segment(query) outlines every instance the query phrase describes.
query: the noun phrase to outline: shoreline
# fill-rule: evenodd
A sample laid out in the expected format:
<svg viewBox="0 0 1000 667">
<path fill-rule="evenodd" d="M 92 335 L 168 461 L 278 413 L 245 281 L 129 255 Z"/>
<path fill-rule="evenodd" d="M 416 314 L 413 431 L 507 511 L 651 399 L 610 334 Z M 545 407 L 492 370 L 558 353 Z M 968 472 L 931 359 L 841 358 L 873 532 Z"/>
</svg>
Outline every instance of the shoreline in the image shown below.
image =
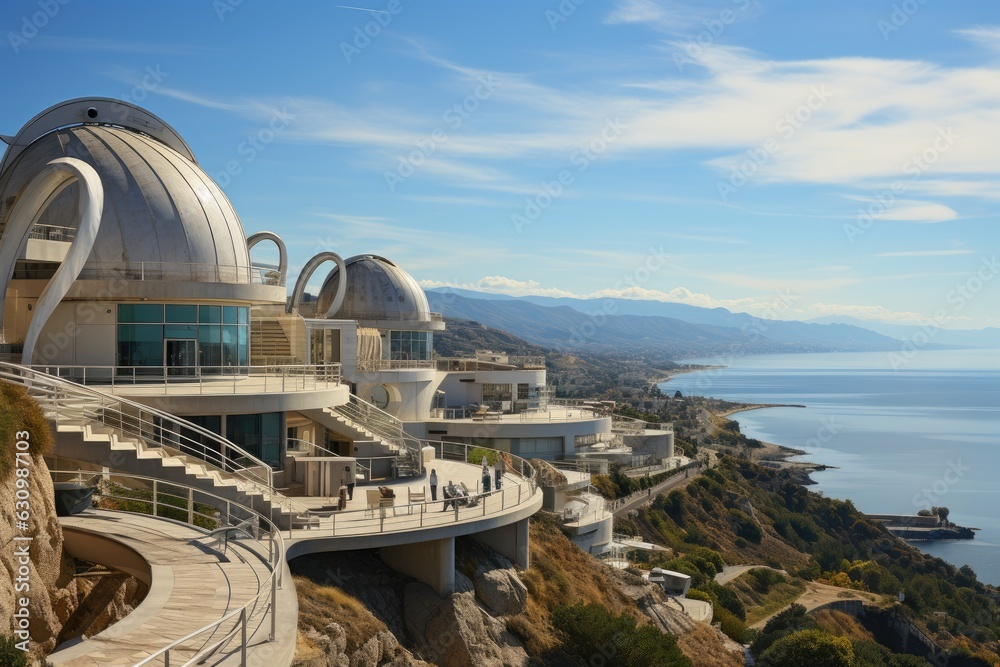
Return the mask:
<svg viewBox="0 0 1000 667">
<path fill-rule="evenodd" d="M 661 378 L 655 378 L 649 381 L 652 384 L 657 385 L 668 382 L 674 377 L 678 375 L 703 371 L 708 370 L 724 369 L 729 367 L 718 365 L 707 365 L 705 366 L 687 368 L 680 368 L 668 371 L 668 375 Z"/>
</svg>

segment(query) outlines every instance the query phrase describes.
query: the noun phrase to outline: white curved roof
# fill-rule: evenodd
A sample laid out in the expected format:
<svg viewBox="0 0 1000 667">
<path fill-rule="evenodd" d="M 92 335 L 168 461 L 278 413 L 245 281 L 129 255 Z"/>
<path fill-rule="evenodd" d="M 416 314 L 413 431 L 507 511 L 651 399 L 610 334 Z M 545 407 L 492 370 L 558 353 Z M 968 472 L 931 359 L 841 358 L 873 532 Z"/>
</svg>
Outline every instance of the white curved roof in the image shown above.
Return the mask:
<svg viewBox="0 0 1000 667">
<path fill-rule="evenodd" d="M 80 278 L 135 277 L 140 269 L 165 279 L 226 283 L 247 283 L 250 277 L 250 261 L 243 227 L 227 196 L 195 162 L 162 142 L 142 133 L 111 125 L 87 124 L 57 129 L 32 141 L 0 176 L 0 226 L 4 226 L 21 189 L 50 160 L 64 156 L 77 157 L 95 168 L 104 186 L 105 203 L 98 235 Z M 76 227 L 76 183 L 52 199 L 37 224 Z"/>
<path fill-rule="evenodd" d="M 432 320 L 428 302 L 423 290 L 407 272 L 389 260 L 375 255 L 360 255 L 345 260 L 347 276 L 346 291 L 342 306 L 331 318 L 351 320 L 428 322 Z M 334 269 L 324 282 L 317 299 L 317 313 L 324 313 L 332 302 L 341 278 L 339 269 Z"/>
</svg>

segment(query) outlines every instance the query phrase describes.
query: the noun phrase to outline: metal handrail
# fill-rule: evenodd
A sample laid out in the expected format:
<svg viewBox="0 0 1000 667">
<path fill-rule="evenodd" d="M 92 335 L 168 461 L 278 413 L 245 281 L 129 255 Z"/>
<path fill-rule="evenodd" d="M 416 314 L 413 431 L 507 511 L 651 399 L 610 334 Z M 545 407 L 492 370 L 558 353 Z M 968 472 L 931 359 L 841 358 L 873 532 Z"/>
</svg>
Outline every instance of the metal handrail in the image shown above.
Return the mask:
<svg viewBox="0 0 1000 667">
<path fill-rule="evenodd" d="M 270 466 L 230 441 L 204 428 L 171 414 L 52 375 L 28 367 L 0 361 L 0 379 L 23 386 L 44 410 L 68 418 L 78 418 L 104 425 L 143 442 L 151 441 L 156 445 L 170 447 L 195 456 L 202 462 L 220 470 L 234 475 L 253 485 L 261 485 L 267 493 L 274 497 L 273 472 Z M 231 452 L 251 465 L 246 467 L 230 456 Z M 212 443 L 217 449 L 210 448 L 206 443 Z"/>
<path fill-rule="evenodd" d="M 174 280 L 193 280 L 199 282 L 230 282 L 240 284 L 254 284 L 284 286 L 284 281 L 279 272 L 269 268 L 252 265 L 201 263 L 139 261 L 114 263 L 110 262 L 88 262 L 79 275 L 79 279 L 101 279 L 110 275 L 128 280 L 147 281 Z"/>
<path fill-rule="evenodd" d="M 245 387 L 242 381 L 252 378 L 263 378 L 263 388 L 246 386 L 258 392 L 279 391 L 314 390 L 341 384 L 341 363 L 326 364 L 270 364 L 262 366 L 241 365 L 235 366 L 124 366 L 98 365 L 92 366 L 74 365 L 38 364 L 30 366 L 33 370 L 85 385 L 97 384 L 112 387 L 141 385 L 145 387 L 162 382 L 166 394 L 168 384 L 181 384 L 199 388 L 197 393 L 204 393 L 206 389 L 217 390 L 232 383 L 232 392 L 237 393 Z"/>
<path fill-rule="evenodd" d="M 234 508 L 247 512 L 254 521 L 253 530 L 255 535 L 260 535 L 259 531 L 262 524 L 267 528 L 269 576 L 259 584 L 257 593 L 242 606 L 158 650 L 138 663 L 133 667 L 142 667 L 161 657 L 165 666 L 170 665 L 170 652 L 186 642 L 207 632 L 216 630 L 227 621 L 239 616 L 239 623 L 220 639 L 198 650 L 195 655 L 180 667 L 186 667 L 197 664 L 226 646 L 235 636 L 237 631 L 241 632 L 241 665 L 245 667 L 248 635 L 247 628 L 250 621 L 259 611 L 266 615 L 269 608 L 271 624 L 268 641 L 274 641 L 277 615 L 277 589 L 282 588 L 283 568 L 285 553 L 284 540 L 278 527 L 267 517 L 252 508 L 211 493 L 187 485 L 164 481 L 153 477 L 121 473 L 97 473 L 107 482 L 124 479 L 142 480 L 152 483 L 152 499 L 148 500 L 105 493 L 101 493 L 102 498 L 114 498 L 152 505 L 152 515 L 157 516 L 158 498 L 161 494 L 157 486 L 162 483 L 169 487 L 187 489 L 189 508 L 194 504 L 194 493 L 209 497 L 219 504 L 219 510 L 225 506 L 225 522 L 230 523 Z M 68 471 L 52 470 L 50 475 L 79 475 L 82 471 Z M 192 515 L 206 516 L 189 510 L 189 524 L 193 524 Z M 258 605 L 266 594 L 268 604 Z M 262 543 L 262 536 L 253 538 Z M 240 524 L 227 526 L 237 528 Z"/>
<path fill-rule="evenodd" d="M 356 366 L 357 372 L 375 372 L 393 370 L 435 369 L 437 365 L 434 360 L 404 359 L 359 359 Z"/>
</svg>

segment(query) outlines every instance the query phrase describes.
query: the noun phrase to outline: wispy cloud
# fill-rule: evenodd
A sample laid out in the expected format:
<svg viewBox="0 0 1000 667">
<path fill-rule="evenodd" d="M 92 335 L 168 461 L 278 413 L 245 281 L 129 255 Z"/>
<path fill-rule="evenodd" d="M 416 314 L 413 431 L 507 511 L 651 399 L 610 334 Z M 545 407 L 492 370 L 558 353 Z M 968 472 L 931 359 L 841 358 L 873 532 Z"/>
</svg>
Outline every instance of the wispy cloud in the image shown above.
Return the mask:
<svg viewBox="0 0 1000 667">
<path fill-rule="evenodd" d="M 878 257 L 922 257 L 945 256 L 965 255 L 974 254 L 974 250 L 962 249 L 954 249 L 952 250 L 932 250 L 910 251 L 901 251 L 877 253 L 873 256 Z"/>
<path fill-rule="evenodd" d="M 953 220 L 959 217 L 957 211 L 944 204 L 933 202 L 905 199 L 894 199 L 887 206 L 884 201 L 875 197 L 850 195 L 846 198 L 875 206 L 869 215 L 875 220 L 900 221 L 922 223 L 935 223 Z"/>
</svg>

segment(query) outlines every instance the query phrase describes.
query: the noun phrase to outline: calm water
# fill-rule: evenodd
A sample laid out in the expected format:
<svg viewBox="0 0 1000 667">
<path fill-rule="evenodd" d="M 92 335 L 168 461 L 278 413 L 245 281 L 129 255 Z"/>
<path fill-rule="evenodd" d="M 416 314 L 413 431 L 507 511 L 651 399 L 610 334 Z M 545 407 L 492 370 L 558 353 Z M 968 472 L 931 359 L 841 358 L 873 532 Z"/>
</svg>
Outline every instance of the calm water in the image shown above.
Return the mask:
<svg viewBox="0 0 1000 667">
<path fill-rule="evenodd" d="M 981 529 L 975 540 L 914 544 L 956 565 L 970 564 L 984 583 L 1000 584 L 1000 350 L 958 350 L 954 351 L 922 351 L 907 363 L 894 370 L 886 353 L 763 355 L 726 360 L 696 359 L 692 363 L 729 364 L 729 368 L 681 375 L 660 385 L 664 392 L 703 395 L 745 402 L 806 404 L 807 408 L 769 408 L 734 414 L 747 436 L 808 451 L 802 459 L 839 467 L 811 475 L 818 484 L 810 488 L 841 499 L 851 499 L 861 511 L 873 513 L 913 513 L 932 504 L 950 507 L 952 522 Z"/>
</svg>

